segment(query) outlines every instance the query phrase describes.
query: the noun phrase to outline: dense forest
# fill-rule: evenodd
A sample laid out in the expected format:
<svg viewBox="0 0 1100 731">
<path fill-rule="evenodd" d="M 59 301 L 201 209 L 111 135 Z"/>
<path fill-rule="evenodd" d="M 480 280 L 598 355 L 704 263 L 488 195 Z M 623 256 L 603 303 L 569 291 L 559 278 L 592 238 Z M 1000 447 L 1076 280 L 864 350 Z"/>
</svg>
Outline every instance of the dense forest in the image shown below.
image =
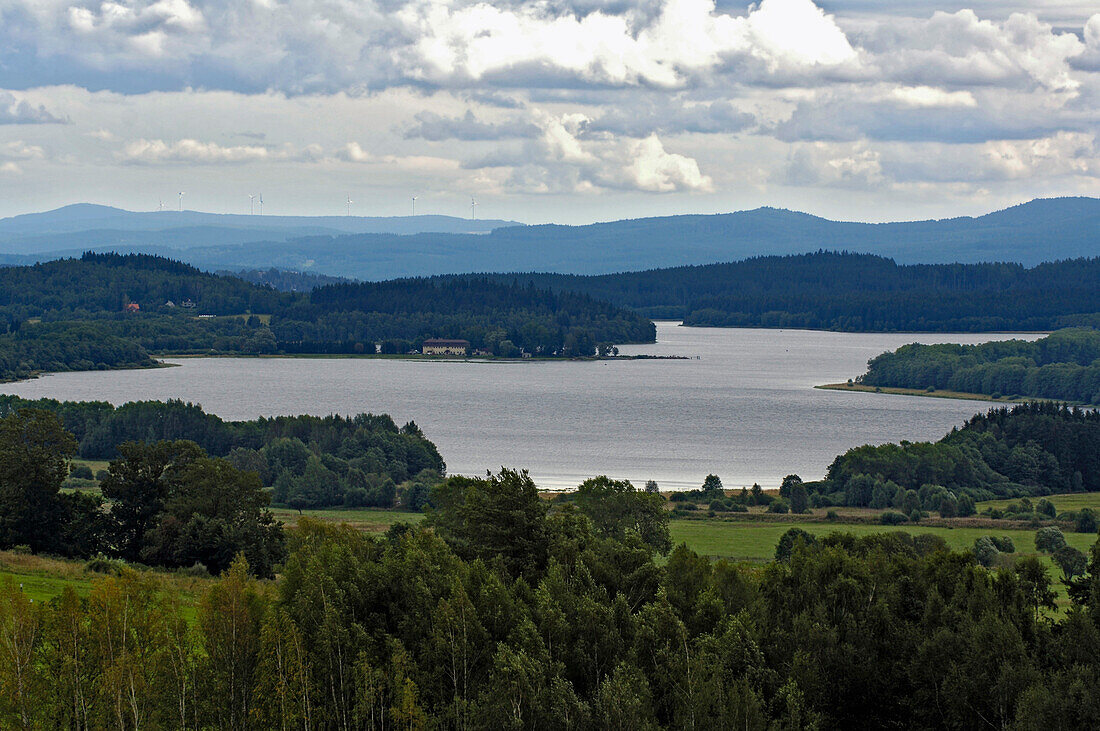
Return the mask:
<svg viewBox="0 0 1100 731">
<path fill-rule="evenodd" d="M 530 283 L 550 290 L 579 292 L 657 318 L 682 318 L 687 325 L 702 326 L 815 328 L 848 331 L 948 331 L 1049 330 L 1076 325 L 1100 325 L 1100 258 L 1061 261 L 1028 268 L 1011 263 L 902 265 L 882 256 L 821 251 L 805 255 L 755 257 L 736 262 L 594 276 L 551 274 L 488 274 L 499 281 Z"/>
<path fill-rule="evenodd" d="M 95 581 L 85 599 L 68 587 L 57 600 L 32 604 L 11 580 L 0 584 L 0 638 L 0 685 L 0 725 L 19 728 L 338 729 L 700 729 L 995 728 L 1029 730 L 1095 728 L 1100 724 L 1100 552 L 1096 547 L 1083 575 L 1071 585 L 1072 606 L 1064 616 L 1051 616 L 1055 593 L 1043 564 L 1034 556 L 988 571 L 971 552 L 951 553 L 939 537 L 893 533 L 858 538 L 840 532 L 816 540 L 793 530 L 779 542 L 776 561 L 764 566 L 710 560 L 680 546 L 664 558 L 635 531 L 610 519 L 624 503 L 620 494 L 595 495 L 584 507 L 549 508 L 524 473 L 507 472 L 463 484 L 461 492 L 430 516 L 428 528 L 398 524 L 382 537 L 304 519 L 289 535 L 287 557 L 275 583 L 250 579 L 251 565 L 241 558 L 199 599 L 195 622 L 187 622 L 179 596 L 151 575 L 123 567 Z"/>
<path fill-rule="evenodd" d="M 200 406 L 179 401 L 158 402 L 154 401 L 132 402 L 116 407 L 104 402 L 61 402 L 49 399 L 28 400 L 0 394 L 0 418 L 27 409 L 46 411 L 57 415 L 77 446 L 75 454 L 85 459 L 115 459 L 119 454 L 118 445 L 130 442 L 190 441 L 212 456 L 226 458 L 234 467 L 256 473 L 264 487 L 272 487 L 275 502 L 298 508 L 313 508 L 339 505 L 392 507 L 403 498 L 417 508 L 426 501 L 428 487 L 443 476 L 446 467 L 436 448 L 412 421 L 399 429 L 388 415 L 361 414 L 351 417 L 282 416 L 235 422 L 204 412 Z"/>
<path fill-rule="evenodd" d="M 868 371 L 857 379 L 859 383 L 870 386 L 949 390 L 1003 396 L 1024 396 L 1100 405 L 1100 329 L 1078 328 L 1058 331 L 1032 342 L 1017 340 L 984 343 L 977 345 L 938 344 L 934 345 L 912 344 L 878 356 L 868 362 Z"/>
<path fill-rule="evenodd" d="M 883 508 L 888 507 L 939 511 L 948 517 L 961 514 L 976 501 L 998 497 L 1033 497 L 1067 492 L 1100 491 L 1100 412 L 1070 408 L 1048 403 L 1034 403 L 992 410 L 975 416 L 937 442 L 924 442 L 861 446 L 847 451 L 831 464 L 824 482 L 807 484 L 817 491 L 812 498 L 817 505 L 835 504 Z"/>
<path fill-rule="evenodd" d="M 181 263 L 153 256 L 88 253 L 81 257 L 25 267 L 0 268 L 0 379 L 24 378 L 38 372 L 151 366 L 151 353 L 375 353 L 405 353 L 418 350 L 425 338 L 469 339 L 472 348 L 497 355 L 588 356 L 621 342 L 652 342 L 656 336 L 652 324 L 642 316 L 582 295 L 554 294 L 525 286 L 480 280 L 462 281 L 402 280 L 377 284 L 332 284 L 306 292 L 282 292 L 236 278 L 205 273 Z"/>
</svg>

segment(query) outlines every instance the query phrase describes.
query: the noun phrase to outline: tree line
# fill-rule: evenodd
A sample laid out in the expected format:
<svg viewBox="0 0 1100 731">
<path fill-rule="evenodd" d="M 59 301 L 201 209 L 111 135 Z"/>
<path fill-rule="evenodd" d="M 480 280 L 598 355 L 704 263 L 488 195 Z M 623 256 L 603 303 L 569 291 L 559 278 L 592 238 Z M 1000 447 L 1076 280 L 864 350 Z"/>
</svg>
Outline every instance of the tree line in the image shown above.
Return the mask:
<svg viewBox="0 0 1100 731">
<path fill-rule="evenodd" d="M 868 386 L 951 390 L 1002 396 L 1025 396 L 1100 405 L 1100 330 L 1089 328 L 1072 328 L 1057 331 L 1035 341 L 1014 340 L 973 345 L 939 344 L 933 345 L 911 344 L 873 358 L 868 363 L 868 371 L 856 380 Z"/>
<path fill-rule="evenodd" d="M 468 339 L 472 348 L 504 356 L 518 356 L 522 351 L 543 356 L 589 356 L 620 342 L 653 342 L 656 330 L 645 317 L 583 295 L 553 293 L 525 286 L 483 280 L 445 282 L 414 279 L 380 283 L 331 284 L 306 292 L 279 292 L 268 283 L 259 286 L 236 277 L 208 274 L 182 263 L 156 256 L 88 253 L 80 257 L 21 267 L 0 268 L 0 379 L 22 379 L 37 372 L 152 366 L 151 353 L 376 353 L 405 353 L 419 349 L 426 338 Z"/>
<path fill-rule="evenodd" d="M 261 486 L 273 488 L 274 502 L 296 508 L 313 508 L 343 505 L 393 507 L 399 502 L 418 509 L 426 500 L 428 486 L 442 478 L 446 466 L 436 447 L 412 421 L 399 428 L 388 415 L 362 414 L 354 416 L 282 416 L 243 421 L 226 421 L 197 405 L 176 400 L 131 402 L 117 407 L 105 402 L 82 402 L 25 399 L 0 394 L 0 417 L 28 409 L 46 411 L 58 416 L 64 429 L 73 437 L 76 447 L 74 454 L 86 459 L 117 459 L 121 445 L 128 442 L 192 442 L 209 455 L 226 459 L 233 467 L 256 474 Z"/>
<path fill-rule="evenodd" d="M 975 502 L 1001 497 L 1039 497 L 1058 493 L 1100 491 L 1100 413 L 1048 403 L 1028 403 L 1009 408 L 998 408 L 975 416 L 936 442 L 907 442 L 858 446 L 837 457 L 829 467 L 825 481 L 807 484 L 816 506 L 840 505 L 902 508 L 904 516 L 919 511 L 937 510 L 948 517 L 973 514 Z"/>
<path fill-rule="evenodd" d="M 556 291 L 576 291 L 656 318 L 679 319 L 692 326 L 804 328 L 850 331 L 944 331 L 1049 330 L 1078 325 L 1100 326 L 1100 258 L 1066 260 L 1029 267 L 1010 263 L 899 265 L 891 259 L 875 255 L 828 251 L 798 255 L 754 257 L 735 262 L 590 276 L 541 273 L 489 275 L 500 281 L 517 281 Z"/>
<path fill-rule="evenodd" d="M 381 537 L 305 519 L 290 533 L 285 561 L 275 582 L 255 581 L 245 560 L 238 558 L 198 602 L 195 620 L 188 623 L 181 598 L 150 575 L 127 568 L 94 581 L 86 598 L 67 588 L 58 599 L 34 604 L 10 580 L 0 583 L 0 724 L 15 728 L 426 729 L 880 728 L 1090 728 L 1100 725 L 1100 549 L 1094 546 L 1083 573 L 1071 582 L 1072 607 L 1055 617 L 1053 583 L 1034 556 L 986 570 L 973 552 L 951 552 L 939 537 L 893 533 L 858 538 L 844 532 L 816 538 L 793 529 L 778 542 L 775 561 L 763 566 L 708 559 L 678 545 L 666 555 L 638 525 L 647 493 L 605 484 L 592 486 L 584 500 L 553 507 L 540 498 L 525 473 L 506 471 L 443 486 L 425 527 L 397 524 Z"/>
</svg>

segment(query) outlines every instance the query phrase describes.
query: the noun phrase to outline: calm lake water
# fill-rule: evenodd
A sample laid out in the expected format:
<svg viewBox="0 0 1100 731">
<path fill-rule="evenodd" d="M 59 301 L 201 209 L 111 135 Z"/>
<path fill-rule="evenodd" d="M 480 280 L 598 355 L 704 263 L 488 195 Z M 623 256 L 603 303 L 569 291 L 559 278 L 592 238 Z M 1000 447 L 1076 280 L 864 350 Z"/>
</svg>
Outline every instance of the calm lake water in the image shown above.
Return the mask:
<svg viewBox="0 0 1100 731">
<path fill-rule="evenodd" d="M 505 466 L 529 469 L 540 487 L 572 487 L 596 473 L 629 479 L 640 485 L 653 478 L 664 488 L 698 487 L 707 473 L 718 473 L 727 487 L 745 485 L 777 486 L 785 474 L 796 473 L 807 479 L 821 478 L 835 455 L 859 444 L 936 439 L 987 405 L 980 402 L 815 390 L 811 386 L 858 377 L 869 358 L 913 341 L 971 343 L 1038 335 L 853 334 L 792 330 L 687 328 L 661 321 L 656 344 L 622 347 L 624 354 L 685 355 L 691 360 L 561 362 L 425 362 L 413 360 L 237 358 L 169 359 L 179 368 L 56 374 L 21 383 L 0 385 L 0 392 L 66 400 L 104 400 L 117 404 L 132 400 L 177 398 L 197 403 L 228 420 L 301 413 L 390 413 L 399 425 L 413 419 L 438 446 L 452 473 L 479 474 Z"/>
</svg>

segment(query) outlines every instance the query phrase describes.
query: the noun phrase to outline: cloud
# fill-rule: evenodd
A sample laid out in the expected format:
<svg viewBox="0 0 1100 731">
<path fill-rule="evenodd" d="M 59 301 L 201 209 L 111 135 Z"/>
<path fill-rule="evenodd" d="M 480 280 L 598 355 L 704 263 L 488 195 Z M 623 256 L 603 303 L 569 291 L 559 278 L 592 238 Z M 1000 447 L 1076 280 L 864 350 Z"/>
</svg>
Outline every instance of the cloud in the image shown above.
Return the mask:
<svg viewBox="0 0 1100 731">
<path fill-rule="evenodd" d="M 667 152 L 655 133 L 648 137 L 631 145 L 630 154 L 633 158 L 632 164 L 624 171 L 632 186 L 640 190 L 655 192 L 670 192 L 683 190 L 708 191 L 713 190 L 713 181 L 707 176 L 701 174 L 698 164 L 694 159 L 678 154 Z"/>
<path fill-rule="evenodd" d="M 911 84 L 937 87 L 1003 85 L 1038 86 L 1048 91 L 1072 95 L 1082 83 L 1072 73 L 1071 60 L 1083 53 L 1086 47 L 1074 33 L 1057 31 L 1031 14 L 1014 13 L 1002 22 L 980 19 L 973 10 L 960 10 L 954 13 L 936 11 L 930 19 L 880 24 L 859 39 L 881 78 Z"/>
<path fill-rule="evenodd" d="M 759 74 L 791 74 L 855 63 L 858 55 L 834 19 L 809 0 L 764 0 L 741 16 L 717 10 L 714 0 L 655 0 L 651 3 L 597 3 L 587 7 L 548 3 L 491 4 L 474 0 L 331 1 L 297 0 L 227 3 L 216 0 L 105 0 L 72 6 L 38 0 L 11 0 L 0 14 L 0 44 L 10 49 L 0 68 L 0 83 L 31 84 L 86 77 L 95 86 L 125 91 L 200 87 L 241 90 L 278 89 L 290 93 L 356 91 L 413 83 L 464 86 L 528 87 L 535 78 L 553 84 L 682 87 L 695 77 L 746 64 Z"/>
<path fill-rule="evenodd" d="M 504 168 L 510 170 L 501 186 L 508 191 L 533 193 L 590 192 L 600 190 L 623 190 L 659 193 L 682 192 L 706 192 L 713 189 L 713 180 L 701 172 L 697 161 L 689 156 L 667 151 L 656 133 L 641 139 L 626 139 L 603 133 L 593 132 L 590 119 L 581 113 L 541 118 L 541 135 L 517 148 L 497 148 L 488 154 L 466 160 L 465 169 Z"/>
<path fill-rule="evenodd" d="M 972 108 L 977 106 L 977 102 L 973 95 L 970 91 L 949 91 L 942 89 L 928 86 L 904 87 L 892 89 L 889 96 L 903 107 L 928 108 L 952 108 L 957 107 Z"/>
<path fill-rule="evenodd" d="M 192 139 L 183 139 L 170 143 L 159 139 L 138 139 L 127 144 L 122 151 L 120 157 L 124 162 L 137 164 L 185 163 L 198 164 L 211 164 L 242 163 L 268 160 L 280 155 L 263 146 L 222 146 L 212 142 L 203 142 Z"/>
<path fill-rule="evenodd" d="M 11 124 L 41 124 L 64 123 L 68 121 L 47 111 L 44 105 L 35 106 L 9 92 L 0 91 L 0 125 Z"/>
<path fill-rule="evenodd" d="M 0 163 L 0 174 L 11 175 L 19 175 L 23 172 L 18 164 L 14 162 L 9 161 Z"/>
<path fill-rule="evenodd" d="M 436 83 L 472 82 L 490 78 L 496 84 L 528 84 L 533 79 L 561 80 L 563 76 L 585 83 L 618 86 L 648 85 L 666 88 L 682 87 L 696 73 L 710 71 L 739 60 L 757 60 L 771 73 L 853 63 L 857 54 L 833 19 L 809 0 L 764 0 L 743 17 L 717 12 L 713 0 L 663 0 L 652 19 L 633 13 L 614 14 L 596 11 L 580 17 L 569 13 L 547 16 L 540 5 L 502 8 L 482 3 L 454 8 L 441 3 L 421 2 L 408 5 L 397 14 L 416 41 L 395 54 L 410 77 Z"/>
<path fill-rule="evenodd" d="M 792 186 L 813 187 L 867 188 L 881 185 L 884 181 L 881 154 L 862 143 L 847 145 L 833 145 L 819 142 L 800 146 L 794 149 L 782 175 L 781 182 Z"/>
<path fill-rule="evenodd" d="M 425 110 L 414 115 L 415 123 L 404 130 L 403 136 L 407 139 L 423 139 L 431 141 L 440 141 L 453 139 L 470 141 L 483 140 L 495 140 L 533 137 L 539 133 L 538 127 L 530 122 L 515 118 L 496 123 L 480 121 L 470 109 L 461 117 L 447 117 Z"/>
</svg>

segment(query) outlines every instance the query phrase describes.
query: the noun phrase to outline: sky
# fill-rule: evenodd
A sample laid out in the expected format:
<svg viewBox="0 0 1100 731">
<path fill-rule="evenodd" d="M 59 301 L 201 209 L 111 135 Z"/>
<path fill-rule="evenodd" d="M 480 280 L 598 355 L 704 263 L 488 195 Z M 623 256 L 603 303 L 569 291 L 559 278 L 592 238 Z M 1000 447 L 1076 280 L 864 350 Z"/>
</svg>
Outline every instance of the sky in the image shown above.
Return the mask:
<svg viewBox="0 0 1100 731">
<path fill-rule="evenodd" d="M 910 0 L 764 0 L 754 3 L 696 0 L 548 0 L 487 3 L 462 0 L 0 0 L 0 217 L 88 201 L 139 210 L 179 206 L 206 211 L 248 213 L 251 195 L 264 195 L 265 213 L 334 215 L 350 211 L 358 216 L 430 213 L 539 222 L 575 223 L 685 213 L 717 213 L 772 205 L 847 220 L 906 220 L 980 214 L 1039 197 L 1100 194 L 1100 5 L 1072 0 L 929 2 Z"/>
</svg>

